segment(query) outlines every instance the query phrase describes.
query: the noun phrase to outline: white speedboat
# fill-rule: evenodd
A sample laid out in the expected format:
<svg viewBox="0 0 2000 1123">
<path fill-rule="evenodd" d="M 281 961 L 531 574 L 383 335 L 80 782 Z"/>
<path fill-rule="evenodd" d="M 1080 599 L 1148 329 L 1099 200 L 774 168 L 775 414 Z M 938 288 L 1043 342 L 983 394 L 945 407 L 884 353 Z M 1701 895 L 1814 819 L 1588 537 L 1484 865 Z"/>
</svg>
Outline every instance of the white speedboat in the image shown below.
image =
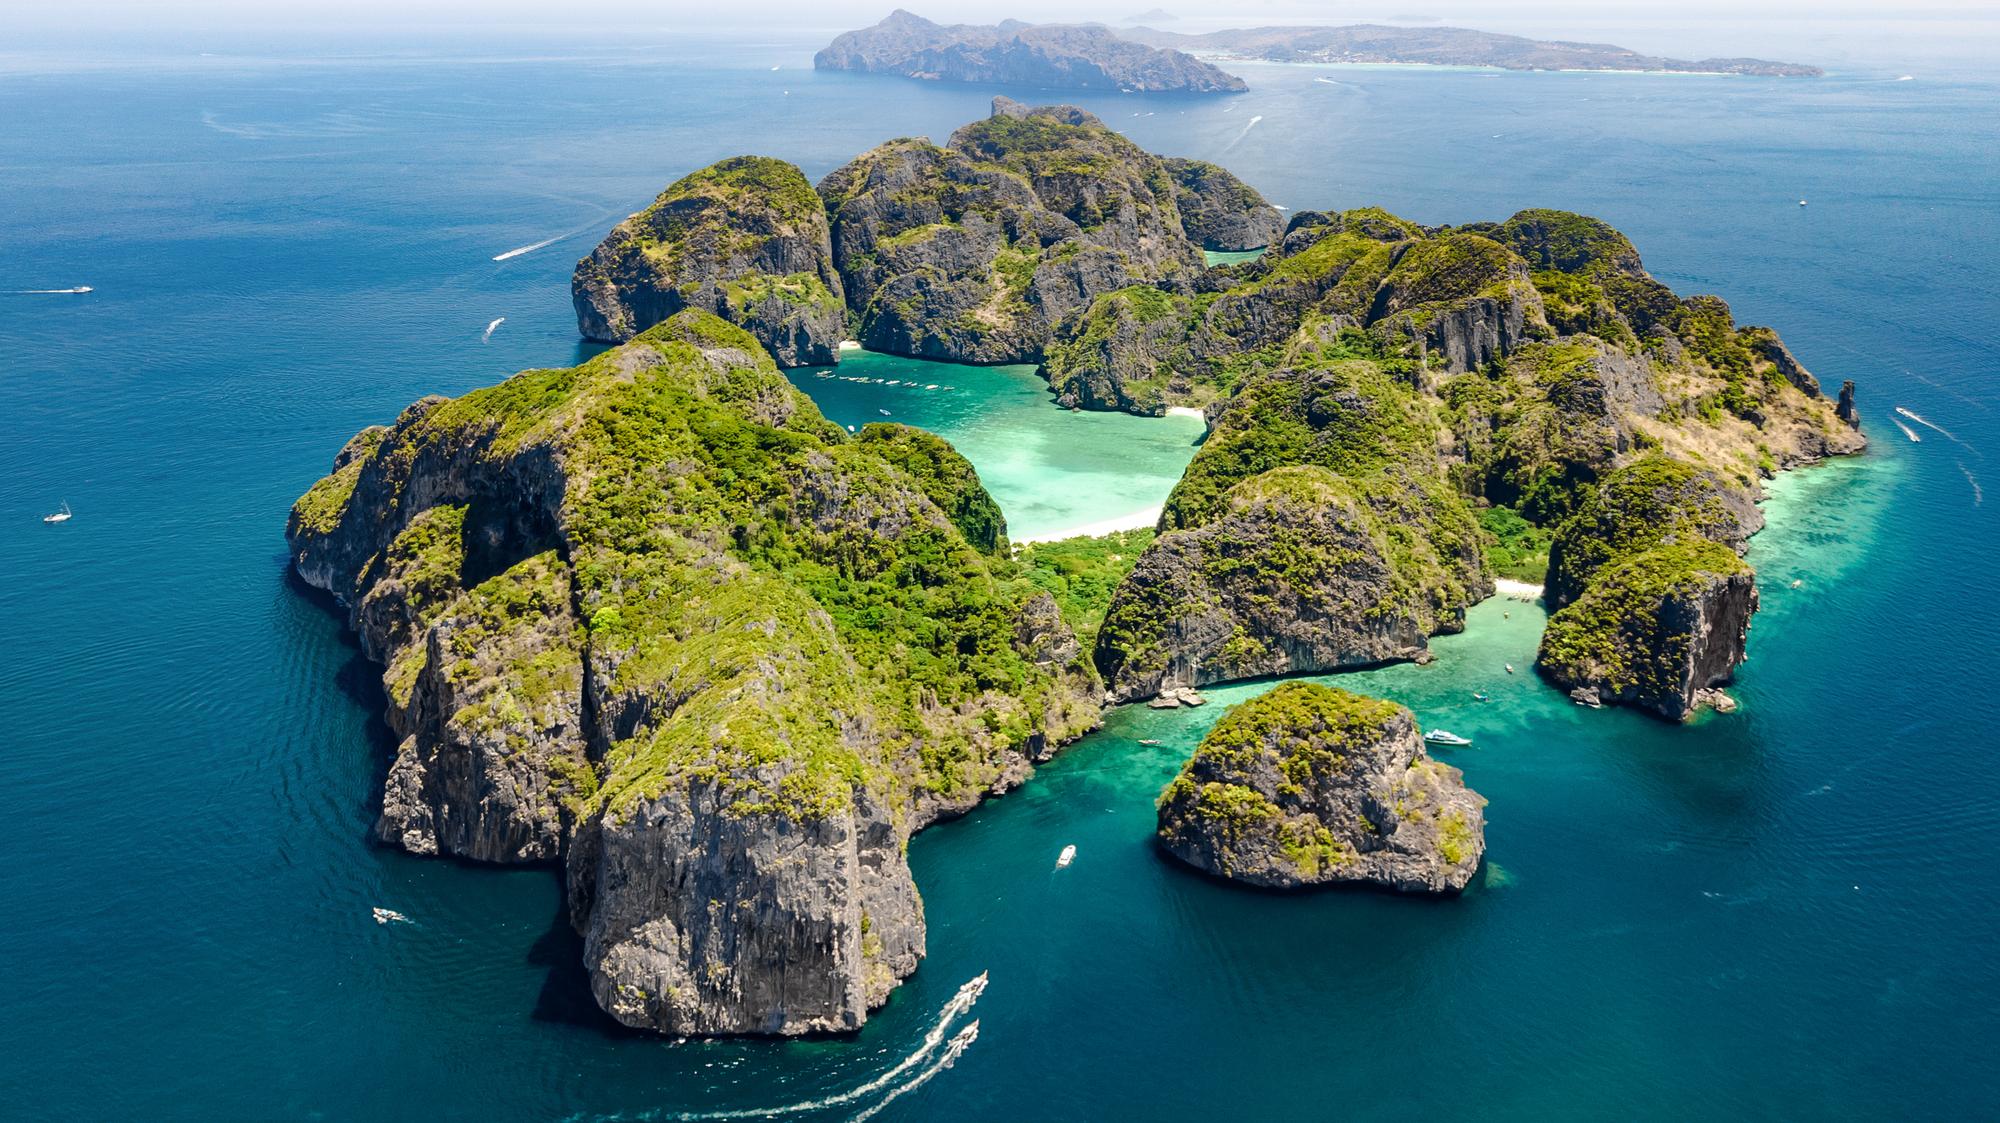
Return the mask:
<svg viewBox="0 0 2000 1123">
<path fill-rule="evenodd" d="M 1472 740 L 1441 729 L 1428 732 L 1423 735 L 1423 739 L 1427 744 L 1446 747 L 1464 747 L 1472 744 Z"/>
<path fill-rule="evenodd" d="M 73 513 L 65 499 L 60 510 L 44 517 L 43 522 L 50 524 L 55 524 L 68 521 L 73 518 Z"/>
<path fill-rule="evenodd" d="M 374 920 L 379 924 L 386 925 L 392 923 L 409 923 L 409 917 L 394 910 L 379 907 L 375 907 L 371 909 Z"/>
<path fill-rule="evenodd" d="M 1076 855 L 1077 847 L 1073 844 L 1064 847 L 1060 853 L 1056 865 L 1057 869 L 1064 868 L 1072 863 Z"/>
</svg>

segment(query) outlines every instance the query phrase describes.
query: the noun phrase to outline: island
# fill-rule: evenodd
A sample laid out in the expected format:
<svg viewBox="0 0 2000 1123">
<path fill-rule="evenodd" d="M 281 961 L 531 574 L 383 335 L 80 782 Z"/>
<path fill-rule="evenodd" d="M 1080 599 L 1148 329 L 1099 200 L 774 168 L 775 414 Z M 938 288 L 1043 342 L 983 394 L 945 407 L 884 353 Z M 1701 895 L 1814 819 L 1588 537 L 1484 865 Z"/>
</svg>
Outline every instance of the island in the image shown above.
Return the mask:
<svg viewBox="0 0 2000 1123">
<path fill-rule="evenodd" d="M 1374 208 L 1300 212 L 1284 224 L 1256 191 L 1219 166 L 1149 154 L 1080 108 L 999 100 L 942 146 L 902 137 L 864 153 L 814 185 L 778 158 L 737 156 L 679 179 L 578 264 L 572 286 L 580 333 L 616 344 L 573 367 L 532 370 L 453 399 L 428 397 L 352 437 L 290 512 L 289 565 L 335 607 L 380 670 L 394 749 L 373 834 L 406 852 L 557 870 L 595 1002 L 621 1024 L 676 1036 L 854 1031 L 922 961 L 926 926 L 905 849 L 913 832 L 1011 789 L 1120 702 L 1178 706 L 1205 684 L 1428 658 L 1428 637 L 1461 629 L 1501 567 L 1542 566 L 1550 615 L 1536 668 L 1554 690 L 1679 722 L 1713 705 L 1747 654 L 1757 577 L 1744 557 L 1764 479 L 1865 447 L 1851 381 L 1832 399 L 1771 328 L 1739 324 L 1719 297 L 1678 295 L 1648 275 L 1632 242 L 1600 220 L 1550 209 L 1452 226 L 1424 226 Z M 1354 879 L 1428 891 L 1462 888 L 1479 859 L 1479 798 L 1422 752 L 1406 711 L 1322 688 L 1286 685 L 1225 719 L 1160 804 L 1162 845 L 1200 868 L 1274 885 Z M 1038 362 L 1056 409 L 1203 410 L 1208 430 L 1153 530 L 1016 550 L 973 465 L 938 436 L 887 423 L 852 433 L 826 420 L 779 366 L 837 358 L 841 326 L 881 350 L 966 362 Z M 1256 259 L 1204 268 L 1203 246 L 1266 240 Z"/>
<path fill-rule="evenodd" d="M 1145 45 L 1095 25 L 1033 25 L 1010 19 L 996 25 L 940 25 L 899 8 L 875 26 L 841 34 L 814 56 L 815 69 L 891 74 L 923 80 L 1108 92 L 1129 91 L 1207 94 L 1243 91 L 1246 84 L 1238 78 L 1177 50 Z"/>
<path fill-rule="evenodd" d="M 1484 854 L 1484 799 L 1463 784 L 1462 772 L 1428 757 L 1413 715 L 1403 706 L 1312 683 L 1290 681 L 1233 708 L 1218 721 L 1158 800 L 1158 842 L 1169 855 L 1217 877 L 1265 888 L 1288 889 L 1335 884 L 1369 884 L 1409 892 L 1456 893 L 1468 885 Z"/>
<path fill-rule="evenodd" d="M 1775 77 L 1817 77 L 1824 72 L 1815 66 L 1750 58 L 1711 58 L 1688 60 L 1648 55 L 1615 45 L 1528 38 L 1456 27 L 1407 27 L 1361 24 L 1344 26 L 1268 26 L 1191 34 L 1136 27 L 1120 29 L 1119 36 L 1151 46 L 1217 57 L 1292 63 L 1401 64 L 1492 67 L 1510 70 L 1594 70 L 1724 74 Z"/>
</svg>

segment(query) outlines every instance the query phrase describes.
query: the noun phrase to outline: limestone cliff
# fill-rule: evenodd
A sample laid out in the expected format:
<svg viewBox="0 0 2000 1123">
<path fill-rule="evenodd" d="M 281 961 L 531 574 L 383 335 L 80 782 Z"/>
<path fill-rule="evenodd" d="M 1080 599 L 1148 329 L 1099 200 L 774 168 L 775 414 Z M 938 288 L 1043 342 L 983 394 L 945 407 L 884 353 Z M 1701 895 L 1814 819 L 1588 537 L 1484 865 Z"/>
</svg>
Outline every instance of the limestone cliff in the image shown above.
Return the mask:
<svg viewBox="0 0 2000 1123">
<path fill-rule="evenodd" d="M 298 573 L 343 604 L 367 654 L 384 663 L 390 724 L 402 739 L 386 785 L 378 837 L 410 850 L 505 862 L 560 862 L 596 999 L 621 1022 L 671 1033 L 795 1033 L 855 1029 L 924 954 L 922 909 L 903 854 L 911 831 L 1020 782 L 1037 762 L 1096 723 L 1101 686 L 1050 598 L 1000 571 L 1004 528 L 967 464 L 935 437 L 887 430 L 851 439 L 784 379 L 751 334 L 691 309 L 575 369 L 532 371 L 455 400 L 427 399 L 349 443 L 330 474 L 296 504 L 287 533 Z"/>
<path fill-rule="evenodd" d="M 1524 211 L 1505 222 L 1426 230 L 1376 210 L 1296 215 L 1279 245 L 1255 262 L 1207 271 L 1192 294 L 1138 285 L 1102 295 L 1059 325 L 1043 369 L 1064 404 L 1157 413 L 1177 403 L 1202 403 L 1212 431 L 1167 503 L 1159 537 L 1114 597 L 1095 655 L 1115 697 L 1129 699 L 1192 684 L 1422 655 L 1425 636 L 1456 627 L 1464 607 L 1492 589 L 1472 519 L 1545 544 L 1551 607 L 1561 614 L 1607 565 L 1677 541 L 1716 542 L 1737 553 L 1758 526 L 1759 481 L 1778 470 L 1863 448 L 1849 390 L 1837 405 L 1769 328 L 1737 325 L 1721 299 L 1677 296 L 1649 276 L 1628 239 L 1600 221 L 1558 211 Z M 1671 717 L 1683 716 L 1701 692 L 1725 681 L 1744 656 L 1742 623 L 1755 608 L 1754 577 L 1703 564 L 1729 581 L 1705 594 L 1694 655 L 1666 638 L 1650 686 L 1630 688 L 1624 657 L 1568 655 L 1549 664 L 1551 677 Z M 1668 593 L 1652 586 L 1641 596 L 1600 595 L 1595 611 L 1651 612 Z M 1283 503 L 1252 484 L 1293 468 L 1322 468 L 1309 490 L 1289 476 Z M 1372 510 L 1396 534 L 1361 533 Z M 1657 570 L 1621 568 L 1627 584 Z"/>
<path fill-rule="evenodd" d="M 1687 720 L 1703 702 L 1708 689 L 1727 683 L 1744 657 L 1750 620 L 1759 605 L 1753 572 L 1734 551 L 1719 543 L 1698 540 L 1657 547 L 1607 566 L 1577 599 L 1549 619 L 1538 654 L 1537 668 L 1555 687 L 1594 701 L 1626 703 L 1672 721 Z"/>
<path fill-rule="evenodd" d="M 833 251 L 865 345 L 873 349 L 934 359 L 987 363 L 1039 361 L 1054 323 L 1098 294 L 1138 281 L 1186 285 L 1202 270 L 1202 254 L 1183 229 L 1174 182 L 1161 162 L 1080 109 L 1067 106 L 1028 107 L 996 97 L 992 117 L 959 129 L 942 148 L 920 139 L 894 140 L 834 171 L 818 185 L 832 219 Z"/>
<path fill-rule="evenodd" d="M 1427 757 L 1412 714 L 1402 706 L 1315 684 L 1288 682 L 1234 708 L 1218 722 L 1158 801 L 1158 841 L 1169 854 L 1208 873 L 1258 886 L 1287 889 L 1338 883 L 1369 883 L 1406 891 L 1439 893 L 1463 890 L 1477 869 L 1484 851 L 1484 799 L 1464 786 L 1461 772 Z"/>
<path fill-rule="evenodd" d="M 649 207 L 622 222 L 574 271 L 572 290 L 580 331 L 587 339 L 615 343 L 626 341 L 687 307 L 710 312 L 750 330 L 783 366 L 835 362 L 845 326 L 845 306 L 840 277 L 834 268 L 829 229 L 824 209 L 808 181 L 793 165 L 772 158 L 735 156 L 672 183 Z"/>
<path fill-rule="evenodd" d="M 1207 250 L 1240 251 L 1259 249 L 1274 244 L 1282 235 L 1285 223 L 1281 215 L 1260 193 L 1220 166 L 1206 161 L 1169 157 L 1163 162 L 1175 183 L 1183 227 L 1188 237 Z"/>
<path fill-rule="evenodd" d="M 1319 671 L 1418 656 L 1430 635 L 1461 628 L 1464 609 L 1493 590 L 1470 509 L 1446 478 L 1436 454 L 1441 422 L 1434 408 L 1374 362 L 1338 350 L 1366 342 L 1350 336 L 1293 353 L 1298 364 L 1254 377 L 1212 414 L 1209 435 L 1165 505 L 1161 533 L 1115 593 L 1098 639 L 1097 662 L 1114 697 L 1130 701 L 1177 687 L 1269 674 Z"/>
</svg>

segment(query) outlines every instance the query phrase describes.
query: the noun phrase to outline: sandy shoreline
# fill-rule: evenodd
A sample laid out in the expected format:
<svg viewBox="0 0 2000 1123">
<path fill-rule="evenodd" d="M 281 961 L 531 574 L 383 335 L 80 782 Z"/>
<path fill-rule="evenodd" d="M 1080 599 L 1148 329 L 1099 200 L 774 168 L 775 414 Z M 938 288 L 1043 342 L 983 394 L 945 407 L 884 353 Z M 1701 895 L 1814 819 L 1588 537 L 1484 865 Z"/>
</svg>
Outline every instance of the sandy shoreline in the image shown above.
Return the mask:
<svg viewBox="0 0 2000 1123">
<path fill-rule="evenodd" d="M 1201 409 L 1185 406 L 1173 406 L 1166 408 L 1165 416 L 1185 416 L 1205 420 L 1205 414 Z"/>
<path fill-rule="evenodd" d="M 1512 599 L 1518 599 L 1532 602 L 1540 600 L 1544 593 L 1545 586 L 1506 578 L 1497 578 L 1496 583 L 1496 595 Z"/>
<path fill-rule="evenodd" d="M 1016 545 L 1044 542 L 1052 542 L 1075 537 L 1100 536 L 1119 531 L 1150 528 L 1156 525 L 1163 511 L 1162 507 L 1156 506 L 1151 508 L 1084 525 L 1011 539 Z"/>
</svg>

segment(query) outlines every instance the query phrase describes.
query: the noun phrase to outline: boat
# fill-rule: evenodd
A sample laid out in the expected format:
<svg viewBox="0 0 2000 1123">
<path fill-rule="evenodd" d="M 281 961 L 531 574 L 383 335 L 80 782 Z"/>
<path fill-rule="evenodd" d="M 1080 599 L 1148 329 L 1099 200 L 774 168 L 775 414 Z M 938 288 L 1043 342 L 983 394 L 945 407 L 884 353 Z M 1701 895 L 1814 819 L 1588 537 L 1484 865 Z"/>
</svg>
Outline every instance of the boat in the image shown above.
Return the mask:
<svg viewBox="0 0 2000 1123">
<path fill-rule="evenodd" d="M 1515 670 L 1510 663 L 1503 664 L 1506 673 L 1513 674 Z"/>
<path fill-rule="evenodd" d="M 1072 863 L 1076 855 L 1077 847 L 1073 844 L 1065 846 L 1060 853 L 1056 865 L 1057 869 L 1064 868 Z"/>
<path fill-rule="evenodd" d="M 1799 202 L 1799 206 L 1803 207 L 1808 205 L 1807 200 L 1801 199 Z"/>
<path fill-rule="evenodd" d="M 1137 743 L 1143 746 L 1155 746 L 1161 743 L 1159 739 L 1145 738 L 1147 739 L 1140 739 Z"/>
<path fill-rule="evenodd" d="M 68 521 L 73 518 L 73 513 L 65 499 L 60 510 L 44 517 L 42 521 L 48 524 L 55 524 Z"/>
<path fill-rule="evenodd" d="M 878 413 L 882 416 L 891 416 L 890 411 L 883 409 L 878 408 Z"/>
<path fill-rule="evenodd" d="M 1489 696 L 1483 693 L 1473 692 L 1473 698 L 1479 702 L 1485 702 L 1489 701 Z"/>
<path fill-rule="evenodd" d="M 1423 735 L 1423 739 L 1427 744 L 1446 747 L 1464 747 L 1472 744 L 1471 740 L 1442 729 L 1429 731 Z"/>
<path fill-rule="evenodd" d="M 409 923 L 409 917 L 394 910 L 378 907 L 371 908 L 372 916 L 378 924 L 386 925 L 392 923 Z"/>
</svg>

